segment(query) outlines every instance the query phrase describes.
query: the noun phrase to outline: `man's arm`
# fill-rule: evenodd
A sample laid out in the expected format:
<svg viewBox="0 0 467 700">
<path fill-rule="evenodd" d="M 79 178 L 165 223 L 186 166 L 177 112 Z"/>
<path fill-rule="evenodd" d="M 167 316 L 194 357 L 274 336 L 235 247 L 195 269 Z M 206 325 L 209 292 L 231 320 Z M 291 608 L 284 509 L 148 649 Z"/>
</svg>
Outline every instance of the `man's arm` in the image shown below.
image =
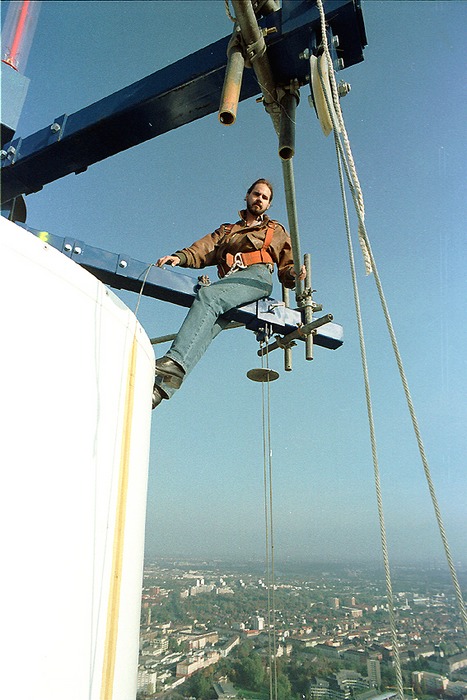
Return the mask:
<svg viewBox="0 0 467 700">
<path fill-rule="evenodd" d="M 293 254 L 290 236 L 289 235 L 282 224 L 275 222 L 276 226 L 271 247 L 274 253 L 278 268 L 278 276 L 281 283 L 287 288 L 294 289 L 297 276 L 294 267 Z M 302 265 L 298 277 L 301 280 L 305 279 L 306 275 L 305 265 Z"/>
<path fill-rule="evenodd" d="M 160 267 L 166 264 L 173 266 L 179 265 L 183 267 L 195 268 L 199 269 L 210 265 L 217 264 L 216 253 L 217 241 L 223 236 L 223 225 L 220 228 L 196 241 L 186 248 L 181 249 L 170 255 L 163 256 L 157 261 L 156 265 Z"/>
</svg>

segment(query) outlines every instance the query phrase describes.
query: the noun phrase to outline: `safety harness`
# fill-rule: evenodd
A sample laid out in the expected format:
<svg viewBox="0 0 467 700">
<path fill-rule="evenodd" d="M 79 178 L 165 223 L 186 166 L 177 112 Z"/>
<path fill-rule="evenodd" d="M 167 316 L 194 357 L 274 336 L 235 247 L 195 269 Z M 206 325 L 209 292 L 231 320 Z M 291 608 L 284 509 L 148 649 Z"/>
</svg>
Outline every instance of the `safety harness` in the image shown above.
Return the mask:
<svg viewBox="0 0 467 700">
<path fill-rule="evenodd" d="M 238 252 L 234 255 L 230 253 L 226 253 L 226 261 L 218 264 L 218 276 L 222 278 L 238 269 L 243 269 L 252 265 L 262 263 L 274 264 L 274 260 L 267 250 L 272 241 L 273 236 L 275 229 L 275 222 L 270 219 L 267 223 L 267 229 L 262 249 L 249 252 Z M 229 236 L 234 224 L 229 224 L 224 226 L 225 235 Z"/>
</svg>

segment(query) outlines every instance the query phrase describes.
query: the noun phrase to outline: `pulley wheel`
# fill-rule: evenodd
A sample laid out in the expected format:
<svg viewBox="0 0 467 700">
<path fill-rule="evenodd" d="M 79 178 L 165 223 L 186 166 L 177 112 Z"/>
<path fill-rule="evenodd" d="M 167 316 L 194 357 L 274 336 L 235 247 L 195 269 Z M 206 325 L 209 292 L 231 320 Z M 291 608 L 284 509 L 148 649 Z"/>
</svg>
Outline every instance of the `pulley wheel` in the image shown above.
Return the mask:
<svg viewBox="0 0 467 700">
<path fill-rule="evenodd" d="M 279 373 L 274 370 L 267 368 L 255 368 L 247 371 L 247 376 L 250 380 L 258 382 L 264 382 L 273 381 L 279 378 Z"/>
</svg>

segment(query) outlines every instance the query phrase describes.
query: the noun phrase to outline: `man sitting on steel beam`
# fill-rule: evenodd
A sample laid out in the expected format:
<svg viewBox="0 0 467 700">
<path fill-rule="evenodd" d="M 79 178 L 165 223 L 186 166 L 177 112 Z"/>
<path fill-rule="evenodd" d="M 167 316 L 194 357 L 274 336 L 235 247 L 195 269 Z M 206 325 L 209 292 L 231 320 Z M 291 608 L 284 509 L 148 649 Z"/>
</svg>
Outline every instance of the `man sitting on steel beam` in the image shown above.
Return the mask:
<svg viewBox="0 0 467 700">
<path fill-rule="evenodd" d="M 290 236 L 280 223 L 271 219 L 266 214 L 273 200 L 273 188 L 270 182 L 262 178 L 255 181 L 248 190 L 245 199 L 247 208 L 239 212 L 240 220 L 233 224 L 223 224 L 215 231 L 194 242 L 191 246 L 162 257 L 156 262 L 157 266 L 167 265 L 194 268 L 203 268 L 210 265 L 217 265 L 220 279 L 212 284 L 201 284 L 194 301 L 171 347 L 166 355 L 156 361 L 156 374 L 153 395 L 153 409 L 164 399 L 169 399 L 202 356 L 211 342 L 229 323 L 222 315 L 232 309 L 268 296 L 272 293 L 272 275 L 275 263 L 278 268 L 278 276 L 281 283 L 290 288 L 294 288 L 296 275 L 294 268 Z M 305 269 L 302 265 L 298 279 L 305 279 Z"/>
</svg>

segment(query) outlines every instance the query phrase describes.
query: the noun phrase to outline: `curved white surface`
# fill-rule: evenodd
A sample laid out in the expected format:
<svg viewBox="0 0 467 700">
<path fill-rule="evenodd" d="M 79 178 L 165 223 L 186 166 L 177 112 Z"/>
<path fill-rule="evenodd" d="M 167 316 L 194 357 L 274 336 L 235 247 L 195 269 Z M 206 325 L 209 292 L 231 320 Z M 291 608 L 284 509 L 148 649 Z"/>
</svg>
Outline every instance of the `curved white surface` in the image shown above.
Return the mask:
<svg viewBox="0 0 467 700">
<path fill-rule="evenodd" d="M 63 255 L 23 229 L 0 216 L 2 331 L 0 354 L 2 374 L 2 399 L 0 489 L 0 526 L 2 541 L 0 588 L 1 652 L 0 696 L 40 700 L 114 700 L 127 700 L 136 696 L 137 665 L 152 388 L 154 364 L 152 345 L 131 311 L 97 279 Z"/>
</svg>

